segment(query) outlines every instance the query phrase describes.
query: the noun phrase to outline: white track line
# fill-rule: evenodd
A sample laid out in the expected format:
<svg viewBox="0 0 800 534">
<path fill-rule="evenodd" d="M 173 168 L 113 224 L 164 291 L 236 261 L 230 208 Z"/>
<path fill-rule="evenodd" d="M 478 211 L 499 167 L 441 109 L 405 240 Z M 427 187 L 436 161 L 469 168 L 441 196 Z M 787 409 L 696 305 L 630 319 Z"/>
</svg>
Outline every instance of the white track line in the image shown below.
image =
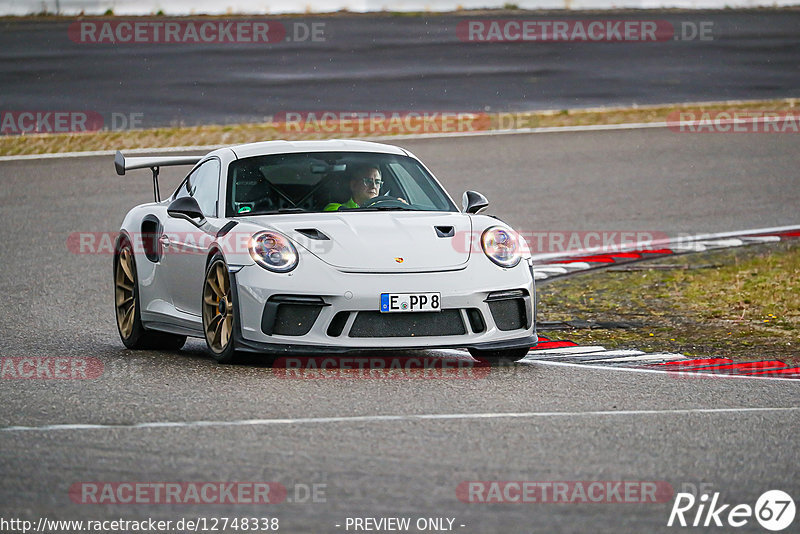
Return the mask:
<svg viewBox="0 0 800 534">
<path fill-rule="evenodd" d="M 570 346 L 568 347 L 564 347 L 548 349 L 533 349 L 528 352 L 528 356 L 545 355 L 567 355 L 571 356 L 577 354 L 602 352 L 607 350 L 602 346 Z"/>
<path fill-rule="evenodd" d="M 670 360 L 689 359 L 680 354 L 668 353 L 641 353 L 640 355 L 634 356 L 603 359 L 593 359 L 591 363 L 614 363 L 637 362 L 660 361 Z"/>
<path fill-rule="evenodd" d="M 800 225 L 788 225 L 786 226 L 772 227 L 712 233 L 657 239 L 649 241 L 642 241 L 622 246 L 618 245 L 611 251 L 600 249 L 580 249 L 565 251 L 532 254 L 532 259 L 534 263 L 534 269 L 538 266 L 551 265 L 565 258 L 575 258 L 588 255 L 607 255 L 611 252 L 628 252 L 633 250 L 661 248 L 661 247 L 677 249 L 682 245 L 687 249 L 693 249 L 700 245 L 700 252 L 706 249 L 704 242 L 724 240 L 729 238 L 744 239 L 756 238 L 760 240 L 767 238 L 780 240 L 781 233 L 800 231 Z"/>
<path fill-rule="evenodd" d="M 556 267 L 563 268 L 567 270 L 577 270 L 588 269 L 590 266 L 590 264 L 586 262 L 571 262 L 573 263 L 555 264 L 547 264 L 541 267 L 547 267 L 552 268 Z M 536 270 L 540 267 L 535 266 Z"/>
<path fill-rule="evenodd" d="M 756 243 L 765 242 L 763 243 L 770 242 L 778 242 L 782 239 L 778 236 L 755 236 L 751 237 L 747 237 L 741 238 L 746 242 L 752 242 Z"/>
<path fill-rule="evenodd" d="M 564 258 L 579 258 L 583 256 L 593 256 L 597 254 L 613 256 L 615 252 L 626 252 L 659 248 L 664 247 L 675 253 L 704 252 L 708 250 L 715 250 L 748 245 L 758 243 L 781 241 L 780 235 L 759 235 L 763 234 L 780 234 L 786 232 L 794 232 L 800 230 L 800 225 L 756 229 L 660 239 L 649 242 L 640 242 L 632 244 L 616 245 L 613 251 L 583 249 L 549 253 L 533 254 L 531 259 L 533 263 L 533 274 L 535 280 L 546 280 L 553 277 L 571 275 L 574 271 L 564 272 L 555 269 L 567 268 L 567 264 L 557 262 Z M 574 262 L 572 269 L 585 270 L 592 268 L 604 268 L 625 265 L 627 261 L 615 262 L 611 263 L 601 262 L 590 264 L 586 262 Z M 657 255 L 653 258 L 643 259 L 656 259 L 663 256 Z"/>
<path fill-rule="evenodd" d="M 539 266 L 535 267 L 535 271 L 548 274 L 565 274 L 569 271 L 563 267 L 544 265 L 546 266 Z"/>
<path fill-rule="evenodd" d="M 644 351 L 628 349 L 621 349 L 619 350 L 608 350 L 600 352 L 595 352 L 590 355 L 593 356 L 605 356 L 604 360 L 609 359 L 617 360 L 618 357 L 629 357 L 647 355 Z"/>
<path fill-rule="evenodd" d="M 662 122 L 585 125 L 527 128 L 462 132 L 449 132 L 422 134 L 410 134 L 387 136 L 377 136 L 354 138 L 361 140 L 381 141 L 427 139 L 529 134 L 546 133 L 562 133 L 663 128 L 680 126 L 680 122 Z M 0 161 L 9 161 L 54 158 L 66 158 L 115 155 L 115 151 L 94 151 L 55 153 L 36 155 L 0 156 Z M 174 147 L 129 149 L 124 152 L 131 154 L 152 152 L 210 151 L 225 145 L 195 145 Z M 778 122 L 779 117 L 755 117 L 719 121 L 719 124 L 753 124 L 773 122 Z M 715 101 L 702 103 L 689 103 L 685 105 L 695 105 L 741 104 L 749 101 Z M 606 108 L 588 108 L 583 111 L 614 111 L 621 108 L 610 107 Z"/>
<path fill-rule="evenodd" d="M 728 248 L 733 247 L 743 246 L 745 242 L 741 239 L 733 238 L 728 238 L 730 239 L 711 240 L 701 242 L 704 246 Z"/>
<path fill-rule="evenodd" d="M 592 370 L 600 370 L 616 372 L 650 373 L 653 374 L 666 374 L 678 379 L 738 379 L 761 380 L 770 380 L 788 383 L 800 384 L 800 380 L 788 378 L 782 378 L 771 376 L 758 376 L 740 375 L 706 372 L 694 372 L 678 369 L 668 369 L 664 366 L 657 368 L 650 367 L 644 368 L 623 367 L 606 365 L 595 365 L 592 363 L 578 363 L 555 361 L 547 359 L 538 360 L 533 358 L 529 359 L 526 358 L 517 362 L 532 365 L 566 366 Z"/>
<path fill-rule="evenodd" d="M 382 141 L 428 139 L 509 135 L 551 133 L 564 133 L 594 131 L 623 130 L 655 128 L 666 128 L 669 123 L 663 122 L 655 123 L 633 123 L 602 125 L 591 125 L 560 127 L 546 127 L 505 130 L 420 134 L 411 134 L 391 136 L 381 136 L 352 138 L 367 141 Z M 117 152 L 113 150 L 103 150 L 101 151 L 71 152 L 7 156 L 0 156 L 0 162 L 5 161 L 34 160 L 40 159 L 112 156 Z M 160 148 L 141 148 L 124 150 L 125 154 L 136 154 L 157 152 L 161 153 L 166 152 L 201 151 L 207 152 L 227 145 L 198 145 Z"/>
<path fill-rule="evenodd" d="M 45 431 L 71 430 L 140 429 L 254 426 L 324 424 L 333 423 L 406 422 L 436 420 L 473 420 L 515 418 L 550 418 L 575 417 L 662 415 L 679 415 L 764 412 L 800 412 L 800 406 L 786 407 L 701 408 L 658 410 L 625 410 L 574 412 L 525 412 L 493 413 L 383 415 L 284 419 L 259 419 L 224 421 L 154 422 L 123 425 L 85 424 L 65 424 L 34 426 L 13 426 L 0 428 L 0 432 Z"/>
</svg>

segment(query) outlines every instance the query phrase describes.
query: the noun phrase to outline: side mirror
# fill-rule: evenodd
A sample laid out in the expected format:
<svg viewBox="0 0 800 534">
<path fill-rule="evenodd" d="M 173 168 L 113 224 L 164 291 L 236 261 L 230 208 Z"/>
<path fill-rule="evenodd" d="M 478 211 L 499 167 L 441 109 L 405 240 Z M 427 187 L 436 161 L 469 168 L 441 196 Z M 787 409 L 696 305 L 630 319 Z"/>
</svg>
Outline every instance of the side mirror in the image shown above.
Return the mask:
<svg viewBox="0 0 800 534">
<path fill-rule="evenodd" d="M 488 206 L 488 201 L 486 197 L 479 192 L 468 190 L 462 195 L 462 207 L 464 212 L 472 214 L 476 213 Z"/>
<path fill-rule="evenodd" d="M 180 197 L 175 200 L 168 206 L 167 211 L 168 215 L 172 217 L 176 217 L 188 219 L 191 222 L 195 223 L 203 221 L 205 218 L 196 200 L 192 197 Z"/>
</svg>

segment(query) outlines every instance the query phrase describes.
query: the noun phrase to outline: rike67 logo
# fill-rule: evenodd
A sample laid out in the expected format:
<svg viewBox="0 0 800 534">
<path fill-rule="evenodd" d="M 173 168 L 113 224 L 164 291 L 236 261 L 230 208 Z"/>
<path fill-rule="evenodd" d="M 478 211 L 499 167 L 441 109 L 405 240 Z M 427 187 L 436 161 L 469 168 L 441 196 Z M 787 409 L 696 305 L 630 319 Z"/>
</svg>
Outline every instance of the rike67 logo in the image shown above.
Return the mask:
<svg viewBox="0 0 800 534">
<path fill-rule="evenodd" d="M 704 494 L 697 498 L 692 493 L 677 493 L 668 521 L 667 526 L 696 527 L 720 527 L 727 526 L 737 528 L 747 525 L 753 518 L 765 529 L 772 531 L 782 531 L 793 523 L 796 511 L 794 501 L 787 493 L 780 490 L 771 490 L 762 494 L 757 500 L 753 508 L 748 504 L 741 504 L 733 505 L 721 502 L 720 493 L 716 492 L 711 496 Z"/>
</svg>

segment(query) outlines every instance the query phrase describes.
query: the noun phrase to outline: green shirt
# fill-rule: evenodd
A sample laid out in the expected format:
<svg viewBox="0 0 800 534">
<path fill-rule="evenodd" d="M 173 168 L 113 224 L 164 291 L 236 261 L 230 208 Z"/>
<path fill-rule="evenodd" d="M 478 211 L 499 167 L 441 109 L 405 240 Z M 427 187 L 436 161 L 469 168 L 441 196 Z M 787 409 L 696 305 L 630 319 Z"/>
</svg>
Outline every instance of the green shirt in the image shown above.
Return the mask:
<svg viewBox="0 0 800 534">
<path fill-rule="evenodd" d="M 351 197 L 347 202 L 343 204 L 339 203 L 331 203 L 324 207 L 323 211 L 336 211 L 342 208 L 349 209 L 359 208 L 360 207 Z"/>
</svg>

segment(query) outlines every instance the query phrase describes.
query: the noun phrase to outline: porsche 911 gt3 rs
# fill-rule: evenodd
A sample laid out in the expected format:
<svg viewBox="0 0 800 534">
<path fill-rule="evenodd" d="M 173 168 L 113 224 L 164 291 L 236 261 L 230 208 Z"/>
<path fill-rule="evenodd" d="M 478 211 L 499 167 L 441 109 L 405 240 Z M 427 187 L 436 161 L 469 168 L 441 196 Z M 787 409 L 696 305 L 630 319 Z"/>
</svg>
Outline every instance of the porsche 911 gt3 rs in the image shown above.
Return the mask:
<svg viewBox="0 0 800 534">
<path fill-rule="evenodd" d="M 394 349 L 467 348 L 473 356 L 485 359 L 520 359 L 535 342 L 535 289 L 529 254 L 514 231 L 498 219 L 477 213 L 489 204 L 479 192 L 464 192 L 461 212 L 433 175 L 414 155 L 399 147 L 358 141 L 273 141 L 220 148 L 203 156 L 114 157 L 117 173 L 149 168 L 153 173 L 154 202 L 136 206 L 125 217 L 115 244 L 114 267 L 116 318 L 121 339 L 127 348 L 181 348 L 187 336 L 204 338 L 210 353 L 220 362 L 232 362 L 241 351 L 263 353 L 267 358 L 289 353 L 337 353 Z M 183 182 L 169 197 L 161 201 L 158 183 L 159 167 L 178 165 L 193 166 Z"/>
</svg>

